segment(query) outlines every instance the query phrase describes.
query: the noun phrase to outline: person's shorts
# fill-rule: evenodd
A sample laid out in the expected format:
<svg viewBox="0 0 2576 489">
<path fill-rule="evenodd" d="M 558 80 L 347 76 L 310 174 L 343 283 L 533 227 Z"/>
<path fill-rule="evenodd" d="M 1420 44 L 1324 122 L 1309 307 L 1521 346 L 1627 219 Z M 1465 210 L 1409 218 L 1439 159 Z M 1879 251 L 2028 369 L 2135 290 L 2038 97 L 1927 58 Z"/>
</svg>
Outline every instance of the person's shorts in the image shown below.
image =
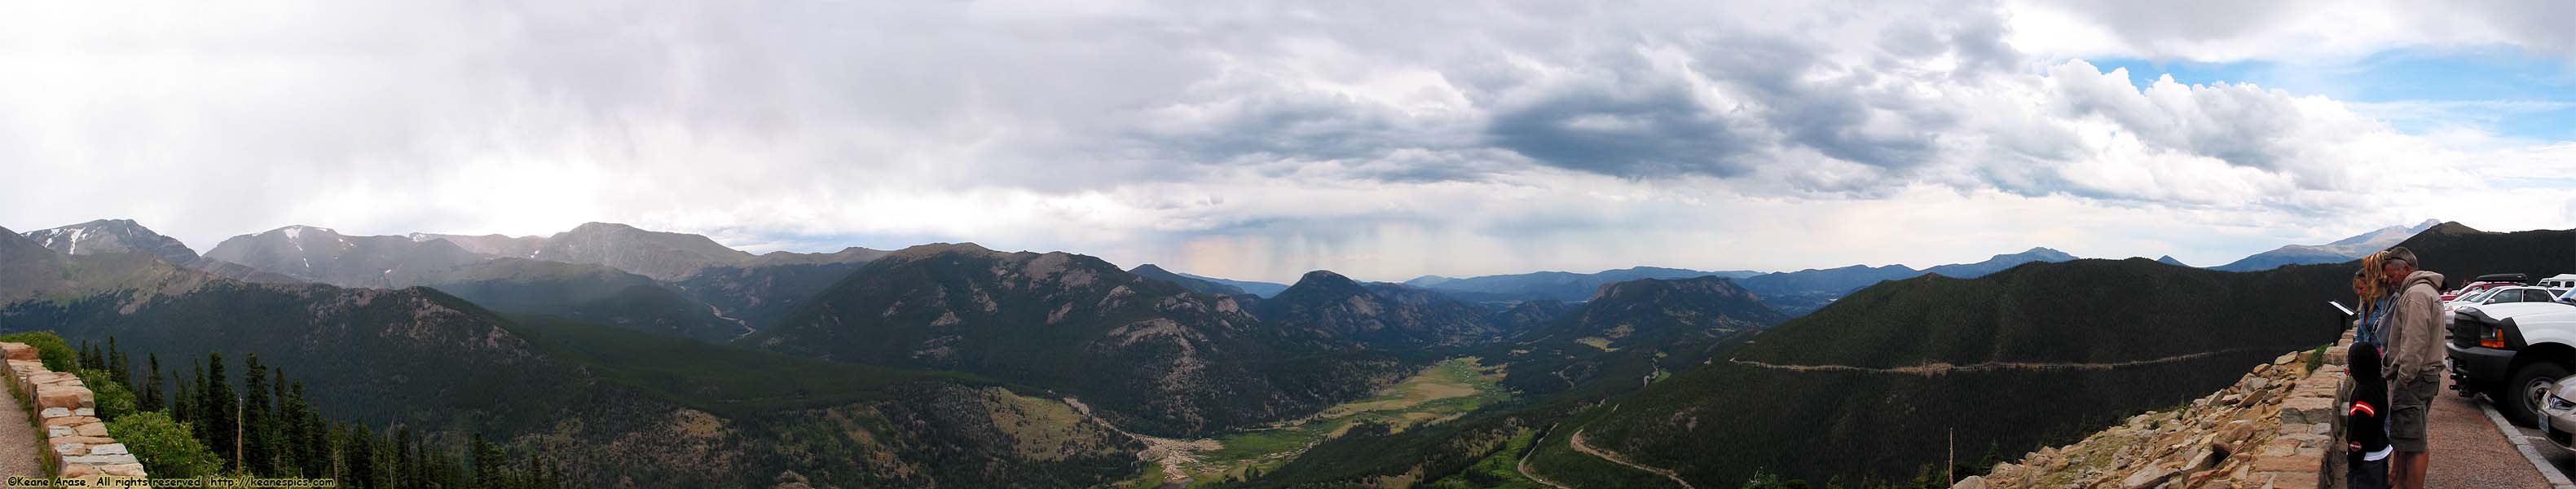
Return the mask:
<svg viewBox="0 0 2576 489">
<path fill-rule="evenodd" d="M 2438 371 L 2429 378 L 2392 386 L 2390 393 L 2391 408 L 2388 417 L 2389 442 L 2397 451 L 2418 453 L 2427 451 L 2427 418 L 2431 402 L 2438 394 L 2441 382 Z"/>
<path fill-rule="evenodd" d="M 2389 461 L 2385 459 L 2353 463 L 2347 472 L 2347 489 L 2386 489 L 2391 487 L 2389 469 Z"/>
</svg>

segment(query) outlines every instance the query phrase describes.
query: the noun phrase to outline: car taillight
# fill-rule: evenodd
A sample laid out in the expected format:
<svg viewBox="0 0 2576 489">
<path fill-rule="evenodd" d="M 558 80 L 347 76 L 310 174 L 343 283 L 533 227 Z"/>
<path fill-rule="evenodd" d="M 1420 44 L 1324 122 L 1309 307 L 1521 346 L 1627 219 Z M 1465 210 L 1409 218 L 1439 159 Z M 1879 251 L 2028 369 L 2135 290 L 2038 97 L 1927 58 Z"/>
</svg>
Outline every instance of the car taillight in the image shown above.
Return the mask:
<svg viewBox="0 0 2576 489">
<path fill-rule="evenodd" d="M 2487 328 L 2481 336 L 2478 344 L 2483 347 L 2501 349 L 2507 346 L 2504 337 L 2503 332 L 2501 328 Z"/>
</svg>

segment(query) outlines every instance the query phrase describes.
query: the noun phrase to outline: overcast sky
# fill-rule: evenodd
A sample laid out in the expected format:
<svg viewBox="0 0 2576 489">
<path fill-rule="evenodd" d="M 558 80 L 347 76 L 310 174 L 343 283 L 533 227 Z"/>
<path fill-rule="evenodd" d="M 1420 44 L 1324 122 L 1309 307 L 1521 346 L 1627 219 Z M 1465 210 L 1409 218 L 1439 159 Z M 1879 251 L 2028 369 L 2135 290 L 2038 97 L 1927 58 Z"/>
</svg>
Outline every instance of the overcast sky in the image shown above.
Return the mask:
<svg viewBox="0 0 2576 489">
<path fill-rule="evenodd" d="M 1775 2 L 959 2 L 415 2 L 330 2 L 41 2 L 11 6 L 0 28 L 0 225 L 23 231 L 103 218 L 131 218 L 204 251 L 226 237 L 300 223 L 356 234 L 459 233 L 551 234 L 593 220 L 704 234 L 752 252 L 973 241 L 998 249 L 1064 250 L 1212 276 L 1283 281 L 1316 268 L 1372 279 L 1655 266 L 1769 270 L 1893 263 L 1926 266 L 2045 246 L 2088 257 L 2170 256 L 2209 266 L 2289 243 L 2314 243 L 2435 217 L 2489 230 L 2569 228 L 2576 206 L 2576 33 L 2571 2 Z"/>
</svg>

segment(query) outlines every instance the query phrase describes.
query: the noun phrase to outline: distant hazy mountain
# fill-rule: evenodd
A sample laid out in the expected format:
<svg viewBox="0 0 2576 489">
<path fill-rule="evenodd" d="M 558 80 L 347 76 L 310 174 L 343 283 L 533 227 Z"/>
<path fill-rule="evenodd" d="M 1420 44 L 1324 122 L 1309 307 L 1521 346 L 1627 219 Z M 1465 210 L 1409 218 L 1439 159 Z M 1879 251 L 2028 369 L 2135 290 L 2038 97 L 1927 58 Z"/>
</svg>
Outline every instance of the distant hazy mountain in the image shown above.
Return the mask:
<svg viewBox="0 0 2576 489">
<path fill-rule="evenodd" d="M 290 226 L 262 233 L 231 238 L 206 253 L 208 257 L 300 279 L 341 286 L 392 289 L 414 286 L 430 286 L 492 309 L 509 312 L 551 314 L 607 326 L 720 342 L 749 333 L 748 325 L 718 317 L 712 309 L 647 277 L 598 264 L 558 262 L 476 254 L 444 238 L 423 239 L 419 236 L 346 236 L 328 228 Z"/>
<path fill-rule="evenodd" d="M 1510 301 L 1553 300 L 1569 302 L 1587 301 L 1604 284 L 1641 279 L 1677 279 L 1707 276 L 1726 278 L 1742 278 L 1761 274 L 1757 272 L 1740 270 L 1722 271 L 1706 271 L 1642 266 L 1586 274 L 1556 271 L 1460 278 L 1425 276 L 1406 281 L 1405 285 L 1436 290 L 1467 300 L 1482 301 Z"/>
<path fill-rule="evenodd" d="M 726 247 L 704 236 L 692 234 L 641 230 L 628 225 L 592 222 L 548 238 L 527 258 L 578 263 L 596 263 L 666 281 L 676 280 L 710 266 L 740 263 L 754 258 L 751 254 Z"/>
<path fill-rule="evenodd" d="M 130 220 L 121 219 L 109 220 L 102 219 L 83 223 L 23 233 L 25 237 L 49 249 L 67 254 L 82 255 L 143 251 L 155 254 L 171 264 L 184 265 L 196 261 L 199 255 L 177 240 L 158 234 Z"/>
<path fill-rule="evenodd" d="M 1245 290 L 1239 287 L 1202 279 L 1188 277 L 1168 271 L 1153 264 L 1143 264 L 1129 270 L 1129 272 L 1145 278 L 1175 284 L 1193 292 L 1222 295 L 1237 295 L 1246 294 Z"/>
<path fill-rule="evenodd" d="M 2077 259 L 2071 255 L 2044 247 L 2037 247 L 2018 253 L 1995 255 L 1987 260 L 1974 263 L 1942 265 L 1920 270 L 1900 265 L 1873 267 L 1858 265 L 1829 269 L 1814 269 L 1758 275 L 1737 280 L 1737 284 L 1760 295 L 1765 302 L 1793 316 L 1803 315 L 1822 307 L 1850 292 L 1882 281 L 1907 279 L 1929 273 L 1958 278 L 1974 278 L 2030 262 L 2062 262 Z"/>
<path fill-rule="evenodd" d="M 205 253 L 206 257 L 244 265 L 304 280 L 348 287 L 394 288 L 415 283 L 396 276 L 439 272 L 482 261 L 486 258 L 443 240 L 419 241 L 399 236 L 346 236 L 328 228 L 294 225 L 255 234 L 237 236 L 224 241 Z"/>
<path fill-rule="evenodd" d="M 101 220 L 25 233 L 26 238 L 56 252 L 75 255 L 95 255 L 142 251 L 150 253 L 171 264 L 193 268 L 227 278 L 258 283 L 300 283 L 306 280 L 220 260 L 202 257 L 179 241 L 157 233 L 131 220 Z"/>
<path fill-rule="evenodd" d="M 2326 263 L 2338 263 L 2358 258 L 2364 255 L 2391 247 L 2408 238 L 2441 223 L 2439 220 L 2428 220 L 2413 226 L 2390 226 L 2322 245 L 2288 245 L 2211 268 L 2226 271 L 2249 271 L 2264 270 L 2286 265 Z"/>
<path fill-rule="evenodd" d="M 1287 289 L 1289 285 L 1276 283 L 1253 281 L 1232 280 L 1184 273 L 1175 273 L 1183 277 L 1197 279 L 1238 288 L 1249 294 L 1264 298 L 1271 297 Z"/>
<path fill-rule="evenodd" d="M 2158 257 L 2155 261 L 2161 263 L 2170 265 L 2187 267 L 2190 266 L 2168 255 Z"/>
<path fill-rule="evenodd" d="M 2076 256 L 2044 247 L 2036 247 L 2019 253 L 1996 255 L 1987 260 L 1978 263 L 1942 265 L 1929 268 L 1925 272 L 1956 278 L 1974 278 L 2024 264 L 2036 262 L 2061 262 L 2075 260 Z"/>
</svg>

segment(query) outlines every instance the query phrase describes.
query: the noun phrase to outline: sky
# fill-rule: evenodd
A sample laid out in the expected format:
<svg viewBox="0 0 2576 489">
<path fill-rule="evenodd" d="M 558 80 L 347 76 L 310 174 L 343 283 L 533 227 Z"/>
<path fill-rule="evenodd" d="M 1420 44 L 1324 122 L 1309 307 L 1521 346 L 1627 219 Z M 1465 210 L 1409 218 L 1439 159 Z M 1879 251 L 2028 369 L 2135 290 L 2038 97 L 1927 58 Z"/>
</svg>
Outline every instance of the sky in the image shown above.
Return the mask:
<svg viewBox="0 0 2576 489">
<path fill-rule="evenodd" d="M 2319 244 L 2382 227 L 2439 218 L 2493 231 L 2576 226 L 2576 33 L 2551 22 L 2576 16 L 2572 2 L 2181 1 L 2177 2 L 1230 2 L 1062 1 L 496 2 L 48 2 L 16 6 L 0 23 L 0 222 L 21 232 L 104 218 L 131 218 L 204 252 L 226 237 L 302 223 L 358 234 L 432 233 L 549 235 L 591 220 L 702 234 L 751 252 L 969 241 L 1004 250 L 1063 250 L 1208 276 L 1281 281 L 1321 268 L 1369 280 L 1651 266 L 1764 270 L 1968 262 L 2042 245 L 2086 257 L 2170 256 L 2206 267 L 2290 243 Z"/>
</svg>

